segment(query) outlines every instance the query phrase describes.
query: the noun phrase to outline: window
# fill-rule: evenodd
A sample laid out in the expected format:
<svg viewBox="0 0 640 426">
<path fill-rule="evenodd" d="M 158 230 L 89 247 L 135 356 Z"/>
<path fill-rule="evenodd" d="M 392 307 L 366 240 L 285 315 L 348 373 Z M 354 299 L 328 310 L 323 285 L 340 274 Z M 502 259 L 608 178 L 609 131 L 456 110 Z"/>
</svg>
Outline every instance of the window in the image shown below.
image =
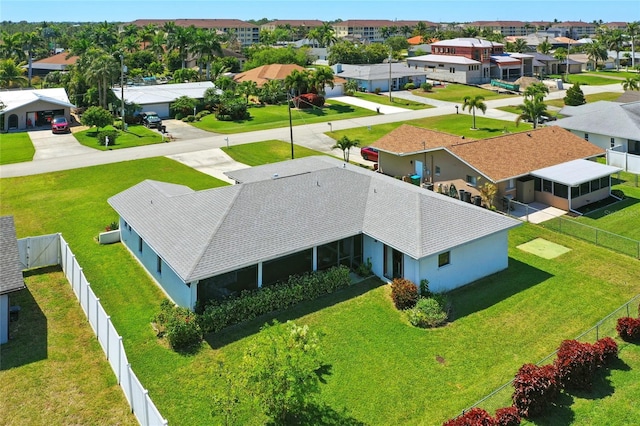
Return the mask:
<svg viewBox="0 0 640 426">
<path fill-rule="evenodd" d="M 585 182 L 585 183 L 580 184 L 580 195 L 582 196 L 587 195 L 590 191 L 590 184 L 589 182 Z"/>
<path fill-rule="evenodd" d="M 439 166 L 435 166 L 435 174 L 436 176 L 440 176 L 441 170 Z"/>
<path fill-rule="evenodd" d="M 591 190 L 592 192 L 597 190 L 600 189 L 601 185 L 600 184 L 600 180 L 598 179 L 594 179 L 596 180 L 591 181 Z"/>
<path fill-rule="evenodd" d="M 477 180 L 478 179 L 474 176 L 467 175 L 466 177 L 466 181 L 469 185 L 474 186 L 476 186 Z"/>
<path fill-rule="evenodd" d="M 506 189 L 511 189 L 515 188 L 515 179 L 510 179 L 507 181 L 507 185 Z"/>
<path fill-rule="evenodd" d="M 568 197 L 568 186 L 560 183 L 554 182 L 553 187 L 555 197 L 556 196 L 560 198 L 567 199 Z"/>
<path fill-rule="evenodd" d="M 542 191 L 545 192 L 551 193 L 552 191 L 552 186 L 553 182 L 545 179 L 543 179 L 542 184 Z"/>
<path fill-rule="evenodd" d="M 600 188 L 605 188 L 610 186 L 610 176 L 607 176 L 600 178 Z"/>
<path fill-rule="evenodd" d="M 157 270 L 158 274 L 162 275 L 162 260 L 159 255 L 158 257 L 157 255 Z"/>
<path fill-rule="evenodd" d="M 143 241 L 141 237 L 139 235 L 138 240 L 138 250 L 141 254 L 143 250 Z"/>
<path fill-rule="evenodd" d="M 438 267 L 442 267 L 447 265 L 450 264 L 450 251 L 448 251 L 438 255 Z"/>
<path fill-rule="evenodd" d="M 589 134 L 587 133 L 584 134 L 584 139 L 587 141 L 589 141 Z"/>
<path fill-rule="evenodd" d="M 571 198 L 574 199 L 580 196 L 580 188 L 576 186 L 577 187 L 571 187 Z"/>
<path fill-rule="evenodd" d="M 538 177 L 535 177 L 534 180 L 534 190 L 539 192 L 540 190 L 541 192 L 542 185 L 541 180 L 542 182 L 542 179 Z"/>
</svg>

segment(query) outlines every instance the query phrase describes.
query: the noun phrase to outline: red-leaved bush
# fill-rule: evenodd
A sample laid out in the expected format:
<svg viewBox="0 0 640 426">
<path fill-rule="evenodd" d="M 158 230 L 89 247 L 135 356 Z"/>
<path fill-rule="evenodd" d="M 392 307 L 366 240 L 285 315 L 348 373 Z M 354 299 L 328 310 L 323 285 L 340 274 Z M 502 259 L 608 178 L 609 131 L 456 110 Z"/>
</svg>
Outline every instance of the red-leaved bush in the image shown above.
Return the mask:
<svg viewBox="0 0 640 426">
<path fill-rule="evenodd" d="M 560 344 L 554 364 L 557 369 L 559 379 L 562 386 L 566 388 L 587 390 L 591 389 L 596 368 L 596 355 L 592 344 L 586 343 L 582 343 L 575 340 L 565 340 Z"/>
<path fill-rule="evenodd" d="M 442 426 L 494 426 L 495 422 L 488 412 L 483 409 L 475 407 L 465 413 L 457 418 L 446 421 Z"/>
<path fill-rule="evenodd" d="M 514 391 L 512 398 L 514 405 L 517 409 L 520 416 L 529 417 L 537 415 L 543 412 L 557 397 L 559 390 L 559 385 L 557 377 L 557 368 L 553 365 L 537 366 L 533 364 L 525 364 L 520 368 L 513 381 Z"/>
<path fill-rule="evenodd" d="M 416 285 L 409 280 L 402 278 L 395 278 L 391 284 L 392 298 L 397 309 L 402 310 L 413 308 L 416 304 L 418 299 L 418 289 Z"/>
<path fill-rule="evenodd" d="M 497 409 L 495 415 L 495 426 L 517 426 L 521 424 L 521 419 L 517 408 L 513 406 Z"/>
<path fill-rule="evenodd" d="M 596 362 L 598 367 L 603 367 L 609 365 L 612 361 L 616 359 L 618 355 L 618 347 L 617 343 L 611 337 L 606 337 L 599 340 L 593 345 L 595 350 L 596 358 Z"/>
<path fill-rule="evenodd" d="M 292 99 L 292 101 L 295 107 L 301 109 L 306 109 L 316 107 L 322 107 L 325 102 L 325 98 L 317 94 L 311 93 L 306 93 L 308 94 L 303 94 Z"/>
<path fill-rule="evenodd" d="M 640 339 L 640 318 L 623 317 L 618 319 L 616 329 L 621 339 L 628 342 L 632 342 Z"/>
</svg>

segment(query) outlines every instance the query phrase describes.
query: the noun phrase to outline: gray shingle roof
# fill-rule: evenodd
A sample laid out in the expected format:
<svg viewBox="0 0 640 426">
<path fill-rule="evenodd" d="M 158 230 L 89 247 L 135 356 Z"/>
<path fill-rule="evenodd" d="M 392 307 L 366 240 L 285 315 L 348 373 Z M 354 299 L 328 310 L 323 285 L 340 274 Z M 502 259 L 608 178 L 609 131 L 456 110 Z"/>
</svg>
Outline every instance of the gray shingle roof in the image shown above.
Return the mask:
<svg viewBox="0 0 640 426">
<path fill-rule="evenodd" d="M 25 287 L 22 273 L 22 269 L 19 257 L 18 247 L 14 223 L 12 216 L 2 216 L 0 219 L 0 294 L 4 294 L 19 290 Z"/>
<path fill-rule="evenodd" d="M 323 164 L 312 171 L 271 179 L 274 172 L 286 168 L 297 169 L 298 165 L 279 163 L 262 166 L 255 175 L 269 176 L 264 180 L 249 180 L 242 184 L 173 196 L 163 194 L 161 182 L 145 181 L 108 199 L 110 204 L 174 270 L 186 282 L 198 280 L 357 234 L 363 233 L 418 259 L 497 232 L 517 226 L 520 222 L 454 199 L 330 158 L 311 157 L 291 162 L 307 163 L 317 161 Z M 333 167 L 325 167 L 326 162 L 333 162 Z"/>
<path fill-rule="evenodd" d="M 600 108 L 593 108 L 580 110 L 578 106 L 573 111 L 574 116 L 558 120 L 550 124 L 556 125 L 564 128 L 568 130 L 575 130 L 585 132 L 635 140 L 640 139 L 640 102 L 634 102 L 625 104 L 621 104 L 614 102 L 598 102 Z M 588 112 L 581 113 L 583 110 Z"/>
</svg>

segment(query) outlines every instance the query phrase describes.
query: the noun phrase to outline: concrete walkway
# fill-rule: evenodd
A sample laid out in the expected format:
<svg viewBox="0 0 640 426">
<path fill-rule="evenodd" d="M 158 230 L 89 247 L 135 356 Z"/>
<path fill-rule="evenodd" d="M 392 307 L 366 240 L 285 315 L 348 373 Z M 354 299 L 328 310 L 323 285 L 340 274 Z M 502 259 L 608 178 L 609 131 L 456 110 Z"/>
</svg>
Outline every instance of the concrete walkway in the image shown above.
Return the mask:
<svg viewBox="0 0 640 426">
<path fill-rule="evenodd" d="M 373 111 L 379 111 L 380 114 L 393 114 L 405 112 L 410 111 L 409 109 L 386 105 L 373 102 L 352 96 L 342 96 L 338 97 L 333 97 L 328 99 L 326 103 L 331 103 L 331 101 L 336 101 L 355 106 Z"/>
</svg>

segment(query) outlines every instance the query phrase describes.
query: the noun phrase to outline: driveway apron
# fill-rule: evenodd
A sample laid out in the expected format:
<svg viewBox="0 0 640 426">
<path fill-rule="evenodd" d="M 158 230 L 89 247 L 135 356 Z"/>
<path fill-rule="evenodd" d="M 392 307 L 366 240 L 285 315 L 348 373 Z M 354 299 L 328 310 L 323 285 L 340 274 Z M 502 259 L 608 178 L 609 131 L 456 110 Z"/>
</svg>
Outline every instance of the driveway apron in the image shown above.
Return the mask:
<svg viewBox="0 0 640 426">
<path fill-rule="evenodd" d="M 95 150 L 80 144 L 71 133 L 59 134 L 53 134 L 50 129 L 28 131 L 28 133 L 35 149 L 34 160 L 39 160 L 85 154 L 95 152 Z"/>
</svg>

